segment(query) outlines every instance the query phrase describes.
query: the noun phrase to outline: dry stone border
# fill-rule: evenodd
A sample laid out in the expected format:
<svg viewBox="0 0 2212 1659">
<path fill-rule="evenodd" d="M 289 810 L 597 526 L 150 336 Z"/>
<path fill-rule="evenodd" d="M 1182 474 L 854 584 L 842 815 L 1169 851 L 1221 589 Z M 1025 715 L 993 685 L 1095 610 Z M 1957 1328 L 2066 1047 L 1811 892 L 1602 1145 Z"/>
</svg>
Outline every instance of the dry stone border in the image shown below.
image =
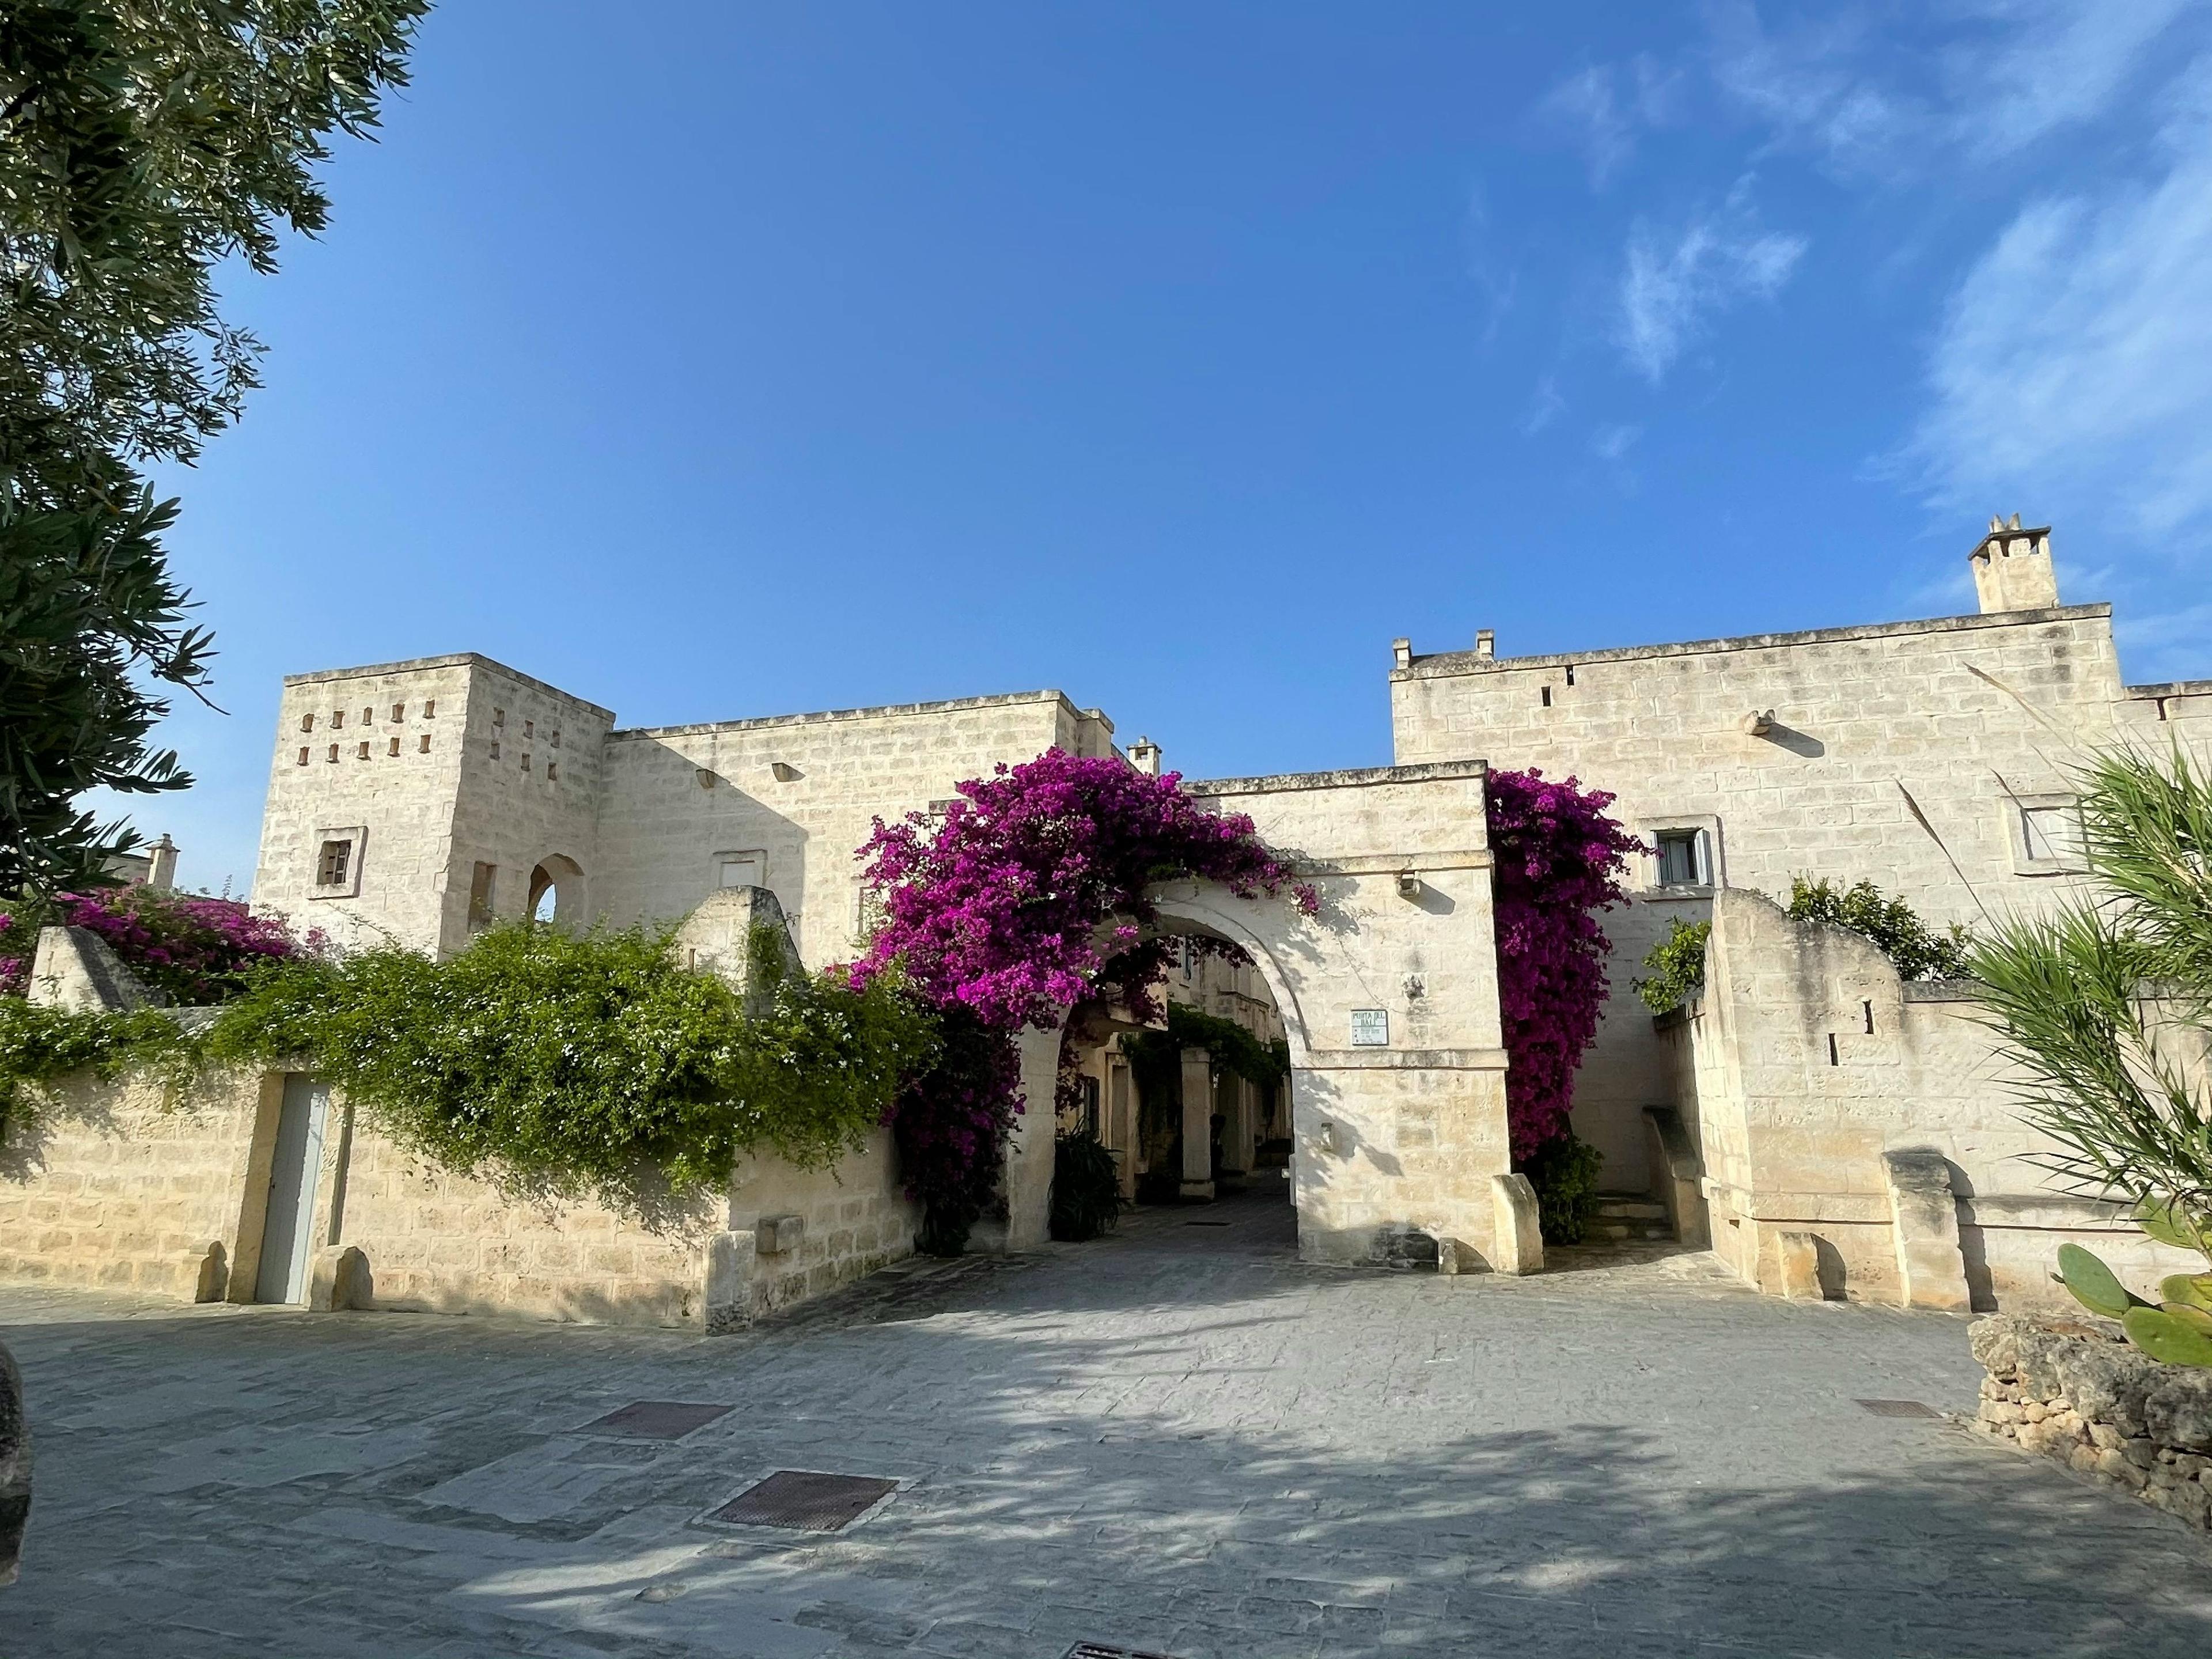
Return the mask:
<svg viewBox="0 0 2212 1659">
<path fill-rule="evenodd" d="M 1976 1428 L 2117 1484 L 2153 1506 L 2185 1520 L 2202 1531 L 2212 1528 L 2212 1370 L 2160 1364 L 2127 1343 L 2117 1323 L 2087 1316 L 2063 1320 L 1998 1314 L 1977 1321 L 1969 1332 L 1973 1355 L 1988 1373 L 1982 1384 Z"/>
</svg>

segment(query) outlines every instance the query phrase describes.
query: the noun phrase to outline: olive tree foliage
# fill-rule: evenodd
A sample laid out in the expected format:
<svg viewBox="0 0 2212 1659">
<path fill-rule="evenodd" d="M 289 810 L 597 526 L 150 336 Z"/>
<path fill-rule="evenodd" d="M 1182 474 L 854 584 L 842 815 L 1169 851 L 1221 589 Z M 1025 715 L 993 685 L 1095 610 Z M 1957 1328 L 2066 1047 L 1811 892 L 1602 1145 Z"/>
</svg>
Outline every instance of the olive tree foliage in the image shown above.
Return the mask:
<svg viewBox="0 0 2212 1659">
<path fill-rule="evenodd" d="M 127 826 L 98 824 L 75 803 L 92 787 L 147 793 L 189 786 L 174 753 L 149 747 L 167 685 L 200 694 L 208 682 L 211 637 L 189 623 L 190 595 L 170 574 L 161 543 L 176 504 L 155 501 L 139 468 L 196 459 L 204 441 L 235 419 L 257 379 L 258 342 L 219 315 L 212 272 L 228 259 L 264 275 L 276 270 L 281 235 L 323 229 L 331 207 L 314 175 L 334 133 L 364 137 L 375 126 L 382 93 L 405 82 L 405 54 L 428 0 L 10 0 L 0 8 L 0 893 L 98 881 L 106 857 L 137 842 Z"/>
</svg>

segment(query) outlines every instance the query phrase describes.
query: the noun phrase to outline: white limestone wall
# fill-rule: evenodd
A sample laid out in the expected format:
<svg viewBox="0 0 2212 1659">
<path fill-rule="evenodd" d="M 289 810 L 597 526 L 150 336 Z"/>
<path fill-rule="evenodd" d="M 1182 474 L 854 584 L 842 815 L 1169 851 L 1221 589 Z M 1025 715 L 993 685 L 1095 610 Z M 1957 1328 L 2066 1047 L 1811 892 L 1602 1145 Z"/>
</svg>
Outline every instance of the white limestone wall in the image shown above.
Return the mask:
<svg viewBox="0 0 2212 1659">
<path fill-rule="evenodd" d="M 1848 884 L 1864 878 L 1905 896 L 1934 925 L 1975 921 L 1986 908 L 2034 910 L 2080 887 L 2078 867 L 2064 861 L 2029 867 L 2020 856 L 2017 799 L 2065 795 L 2067 767 L 2117 737 L 2212 730 L 2212 686 L 2124 689 L 2106 606 L 2094 605 L 1556 655 L 1492 659 L 1465 652 L 1411 657 L 1390 676 L 1395 749 L 1401 763 L 1481 756 L 1499 769 L 1535 768 L 1613 793 L 1620 821 L 1645 837 L 1662 829 L 1706 830 L 1717 882 L 1784 896 L 1799 873 Z M 1671 917 L 1696 920 L 1711 888 L 1658 889 L 1656 866 L 1642 860 L 1630 883 L 1647 902 L 1609 917 L 1614 991 L 1577 1084 L 1576 1130 L 1606 1152 L 1607 1186 L 1643 1191 L 1650 1183 L 1638 1109 L 1662 1099 L 1668 1063 L 1629 985 Z M 1744 730 L 1746 716 L 1773 711 L 1764 736 Z"/>
<path fill-rule="evenodd" d="M 1079 711 L 1058 692 L 1042 692 L 945 702 L 616 732 L 609 741 L 597 825 L 596 909 L 617 925 L 684 915 L 717 886 L 725 854 L 758 854 L 763 884 L 777 894 L 810 966 L 851 958 L 861 945 L 861 865 L 854 856 L 879 815 L 889 822 L 954 796 L 957 782 L 989 774 L 997 763 L 1026 762 L 1055 745 L 1079 756 L 1111 753 L 1111 724 L 1095 711 Z"/>
<path fill-rule="evenodd" d="M 2154 1244 L 2109 1206 L 2060 1188 L 2037 1160 L 2051 1145 L 2019 1119 L 2005 1066 L 1966 986 L 1902 983 L 1881 952 L 1854 933 L 1795 921 L 1757 894 L 1728 890 L 1717 897 L 1704 995 L 1666 1025 L 1674 1031 L 1678 1103 L 1700 1147 L 1715 1247 L 1746 1279 L 1773 1292 L 1782 1289 L 1776 1234 L 1809 1231 L 1819 1240 L 1829 1288 L 1856 1298 L 1892 1301 L 1900 1297 L 1894 1210 L 1882 1154 L 1923 1149 L 1940 1154 L 1950 1169 L 1966 1282 L 1978 1307 L 2022 1308 L 2064 1304 L 2048 1279 L 2058 1245 L 2073 1240 L 2096 1250 L 2136 1284 L 2191 1267 L 2192 1258 Z"/>
<path fill-rule="evenodd" d="M 1234 900 L 1212 884 L 1178 884 L 1158 890 L 1164 914 L 1237 940 L 1253 954 L 1282 1020 L 1291 1052 L 1292 1177 L 1302 1255 L 1313 1261 L 1368 1261 L 1389 1258 L 1409 1232 L 1458 1241 L 1472 1267 L 1496 1260 L 1491 1177 L 1510 1165 L 1481 765 L 1465 763 L 1220 781 L 1191 786 L 1219 811 L 1249 814 L 1264 840 L 1290 854 L 1322 893 L 1322 914 L 1305 919 L 1284 900 Z M 1387 1043 L 1355 1042 L 1355 1011 L 1387 1018 Z M 1419 884 L 1401 892 L 1401 875 Z"/>
</svg>

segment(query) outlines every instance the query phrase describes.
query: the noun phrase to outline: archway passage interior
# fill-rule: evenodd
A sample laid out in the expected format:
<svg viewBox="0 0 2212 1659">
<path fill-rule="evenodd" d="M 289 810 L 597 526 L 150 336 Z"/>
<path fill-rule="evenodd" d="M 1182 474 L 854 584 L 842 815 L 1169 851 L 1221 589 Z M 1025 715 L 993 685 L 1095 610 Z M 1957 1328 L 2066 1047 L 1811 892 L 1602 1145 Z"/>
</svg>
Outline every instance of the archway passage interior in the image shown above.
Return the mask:
<svg viewBox="0 0 2212 1659">
<path fill-rule="evenodd" d="M 1263 976 L 1240 946 L 1194 933 L 1170 939 L 1171 955 L 1152 993 L 1168 1011 L 1165 1019 L 1139 1025 L 1121 1005 L 1118 988 L 1073 1012 L 1063 1036 L 1055 1118 L 1060 1134 L 1093 1134 L 1114 1157 L 1124 1199 L 1140 1206 L 1206 1206 L 1236 1199 L 1240 1213 L 1262 1200 L 1290 1212 L 1290 1167 L 1292 1148 L 1291 1083 L 1285 1024 Z"/>
</svg>

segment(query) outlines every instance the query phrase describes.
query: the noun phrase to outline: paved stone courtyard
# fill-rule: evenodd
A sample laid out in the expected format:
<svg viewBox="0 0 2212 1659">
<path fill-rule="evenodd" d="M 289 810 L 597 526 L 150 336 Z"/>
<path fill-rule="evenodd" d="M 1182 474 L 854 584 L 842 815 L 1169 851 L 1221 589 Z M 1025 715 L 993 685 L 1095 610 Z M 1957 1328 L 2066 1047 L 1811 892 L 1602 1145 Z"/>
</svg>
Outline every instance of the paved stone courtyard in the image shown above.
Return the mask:
<svg viewBox="0 0 2212 1659">
<path fill-rule="evenodd" d="M 1694 1255 L 1582 1263 L 1527 1281 L 1309 1269 L 1288 1255 L 1288 1207 L 1253 1198 L 1203 1212 L 1145 1212 L 1112 1240 L 1013 1261 L 910 1264 L 792 1319 L 732 1339 L 409 1316 L 172 1306 L 71 1292 L 0 1290 L 0 1322 L 26 1373 L 40 1461 L 22 1583 L 0 1595 L 4 1659 L 681 1656 L 1059 1659 L 1079 1638 L 1192 1659 L 1283 1656 L 2038 1655 L 2199 1655 L 2212 1638 L 2212 1556 L 2177 1523 L 1939 1421 L 1871 1415 L 1858 1399 L 1908 1400 L 1966 1414 L 1978 1382 L 1959 1319 L 1759 1299 Z M 706 1528 L 696 1518 L 775 1468 L 848 1472 L 908 1482 L 875 1514 L 837 1535 Z M 674 1443 L 578 1431 L 639 1399 L 735 1407 Z"/>
</svg>

